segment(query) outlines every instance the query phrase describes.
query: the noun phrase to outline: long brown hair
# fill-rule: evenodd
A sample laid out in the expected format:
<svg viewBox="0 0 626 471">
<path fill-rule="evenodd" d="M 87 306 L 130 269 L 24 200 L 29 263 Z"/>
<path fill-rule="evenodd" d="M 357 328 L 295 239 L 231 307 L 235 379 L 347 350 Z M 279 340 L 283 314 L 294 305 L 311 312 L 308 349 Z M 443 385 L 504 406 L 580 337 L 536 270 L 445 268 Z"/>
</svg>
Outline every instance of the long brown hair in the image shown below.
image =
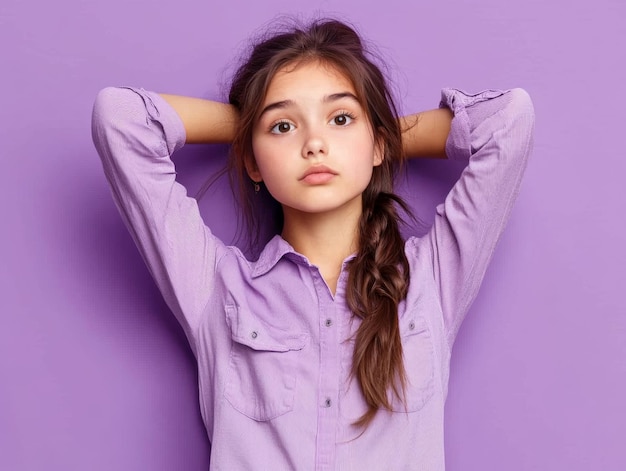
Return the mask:
<svg viewBox="0 0 626 471">
<path fill-rule="evenodd" d="M 240 189 L 239 199 L 251 235 L 250 242 L 258 245 L 262 238 L 260 221 L 267 222 L 267 215 L 261 212 L 258 203 L 269 200 L 274 223 L 273 232 L 279 234 L 282 224 L 280 206 L 264 189 L 261 195 L 255 195 L 246 171 L 246 164 L 253 163 L 252 132 L 270 83 L 276 73 L 285 67 L 303 61 L 314 60 L 334 67 L 350 79 L 374 131 L 376 142 L 384 142 L 384 159 L 381 165 L 374 167 L 371 181 L 362 195 L 363 210 L 359 221 L 358 252 L 349 267 L 347 302 L 353 314 L 362 320 L 356 334 L 352 368 L 352 373 L 358 381 L 369 410 L 354 424 L 367 427 L 379 408 L 391 409 L 391 393 L 404 401 L 405 375 L 398 321 L 398 305 L 406 296 L 409 280 L 409 268 L 398 223 L 397 204 L 408 213 L 407 205 L 393 193 L 394 173 L 403 157 L 401 132 L 393 99 L 384 76 L 354 29 L 337 20 L 317 20 L 304 27 L 296 26 L 285 32 L 275 33 L 255 44 L 245 61 L 235 73 L 228 99 L 239 111 L 240 118 L 229 161 L 231 183 Z"/>
</svg>

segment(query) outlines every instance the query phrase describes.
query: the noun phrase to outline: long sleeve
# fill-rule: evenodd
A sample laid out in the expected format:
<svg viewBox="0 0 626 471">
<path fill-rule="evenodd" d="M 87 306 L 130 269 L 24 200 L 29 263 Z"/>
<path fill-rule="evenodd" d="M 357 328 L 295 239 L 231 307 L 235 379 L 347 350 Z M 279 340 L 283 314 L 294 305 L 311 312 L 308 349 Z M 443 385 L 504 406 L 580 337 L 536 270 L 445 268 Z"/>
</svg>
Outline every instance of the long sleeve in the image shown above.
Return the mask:
<svg viewBox="0 0 626 471">
<path fill-rule="evenodd" d="M 92 136 L 116 205 L 139 250 L 166 302 L 181 324 L 195 353 L 195 338 L 199 320 L 212 288 L 218 241 L 204 224 L 195 199 L 187 196 L 186 188 L 175 181 L 175 165 L 169 157 L 185 143 L 185 132 L 182 122 L 172 107 L 156 93 L 134 88 L 106 88 L 99 92 L 95 101 L 92 118 Z"/>
<path fill-rule="evenodd" d="M 416 243 L 426 245 L 426 251 L 432 258 L 433 275 L 442 307 L 444 330 L 449 346 L 453 343 L 461 323 L 477 294 L 494 251 L 507 222 L 517 196 L 534 140 L 534 109 L 528 93 L 520 88 L 509 90 L 488 90 L 475 94 L 469 94 L 460 90 L 447 88 L 442 90 L 442 98 L 439 106 L 449 108 L 455 113 L 446 145 L 446 155 L 451 159 L 470 162 L 441 205 L 437 206 L 434 224 L 426 235 Z"/>
</svg>

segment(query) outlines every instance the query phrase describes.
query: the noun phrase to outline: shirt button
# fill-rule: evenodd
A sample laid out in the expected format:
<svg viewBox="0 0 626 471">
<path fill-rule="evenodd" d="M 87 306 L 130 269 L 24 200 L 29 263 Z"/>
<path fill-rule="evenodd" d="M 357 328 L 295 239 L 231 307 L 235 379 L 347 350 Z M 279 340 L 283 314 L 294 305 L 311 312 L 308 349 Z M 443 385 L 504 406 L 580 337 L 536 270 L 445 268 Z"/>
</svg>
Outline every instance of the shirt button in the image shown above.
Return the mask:
<svg viewBox="0 0 626 471">
<path fill-rule="evenodd" d="M 325 320 L 325 326 L 328 327 L 332 326 L 332 319 L 329 318 Z"/>
<path fill-rule="evenodd" d="M 252 339 L 256 339 L 258 337 L 258 333 L 256 331 L 252 331 L 251 335 Z"/>
<path fill-rule="evenodd" d="M 327 408 L 331 407 L 332 403 L 332 402 L 330 398 L 326 398 L 324 404 L 325 407 Z"/>
<path fill-rule="evenodd" d="M 412 320 L 409 324 L 409 330 L 414 330 L 415 326 L 414 320 L 413 322 Z"/>
</svg>

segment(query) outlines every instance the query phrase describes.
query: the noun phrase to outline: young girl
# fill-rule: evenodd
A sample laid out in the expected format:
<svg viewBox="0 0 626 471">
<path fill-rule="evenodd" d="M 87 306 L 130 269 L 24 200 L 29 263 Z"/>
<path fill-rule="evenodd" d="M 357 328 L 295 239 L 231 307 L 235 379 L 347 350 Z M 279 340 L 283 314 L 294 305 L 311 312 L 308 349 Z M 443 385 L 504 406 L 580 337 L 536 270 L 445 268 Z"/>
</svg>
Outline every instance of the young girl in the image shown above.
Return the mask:
<svg viewBox="0 0 626 471">
<path fill-rule="evenodd" d="M 489 90 L 471 95 L 457 89 L 443 89 L 439 108 L 398 120 L 385 80 L 351 27 L 331 19 L 276 35 L 257 44 L 235 75 L 227 105 L 200 99 L 163 95 L 134 88 L 107 88 L 99 93 L 93 111 L 93 137 L 118 208 L 167 303 L 183 327 L 198 363 L 201 411 L 212 447 L 211 470 L 444 470 L 443 412 L 447 389 L 451 348 L 460 324 L 475 297 L 517 194 L 533 141 L 534 115 L 531 99 L 523 89 Z M 251 262 L 236 248 L 222 244 L 204 224 L 196 202 L 176 180 L 171 155 L 186 142 L 232 142 L 231 170 L 242 191 L 241 201 L 253 231 L 273 221 L 258 221 L 257 202 L 268 195 L 282 209 L 278 231 Z M 426 235 L 403 240 L 399 234 L 396 205 L 402 202 L 393 193 L 393 172 L 404 155 L 445 157 L 470 162 L 436 213 L 435 222 Z"/>
</svg>

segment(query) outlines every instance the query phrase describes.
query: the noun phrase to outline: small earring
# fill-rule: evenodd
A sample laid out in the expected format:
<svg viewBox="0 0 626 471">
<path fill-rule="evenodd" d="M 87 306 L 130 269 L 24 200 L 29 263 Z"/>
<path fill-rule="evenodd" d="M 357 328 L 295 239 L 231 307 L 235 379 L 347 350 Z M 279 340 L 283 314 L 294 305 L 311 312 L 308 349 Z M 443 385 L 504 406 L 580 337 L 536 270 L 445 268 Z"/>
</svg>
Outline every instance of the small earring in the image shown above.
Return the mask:
<svg viewBox="0 0 626 471">
<path fill-rule="evenodd" d="M 254 188 L 254 192 L 257 193 L 260 191 L 260 187 L 259 182 L 253 181 Z"/>
</svg>

